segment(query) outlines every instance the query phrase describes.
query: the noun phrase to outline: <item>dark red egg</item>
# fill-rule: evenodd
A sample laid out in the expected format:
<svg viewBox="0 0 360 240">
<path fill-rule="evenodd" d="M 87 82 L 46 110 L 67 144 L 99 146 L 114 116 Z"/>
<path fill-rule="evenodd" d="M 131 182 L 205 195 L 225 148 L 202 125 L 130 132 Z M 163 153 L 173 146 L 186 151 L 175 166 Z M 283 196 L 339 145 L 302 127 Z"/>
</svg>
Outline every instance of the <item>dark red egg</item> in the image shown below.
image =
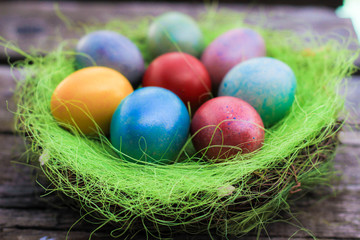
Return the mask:
<svg viewBox="0 0 360 240">
<path fill-rule="evenodd" d="M 242 153 L 250 153 L 260 148 L 264 141 L 264 126 L 260 116 L 252 106 L 239 98 L 227 96 L 222 96 L 211 99 L 202 105 L 195 113 L 191 125 L 191 134 L 194 136 L 192 140 L 195 148 L 205 154 L 210 159 L 223 159 L 228 158 L 236 154 L 240 151 Z"/>
<path fill-rule="evenodd" d="M 188 54 L 179 52 L 170 52 L 162 55 L 153 60 L 146 71 L 143 78 L 143 87 L 153 86 L 165 88 L 173 92 L 184 102 L 187 107 L 189 102 L 190 104 L 192 113 L 202 104 L 210 98 L 211 92 L 211 82 L 209 74 L 203 64 L 196 58 Z"/>
</svg>

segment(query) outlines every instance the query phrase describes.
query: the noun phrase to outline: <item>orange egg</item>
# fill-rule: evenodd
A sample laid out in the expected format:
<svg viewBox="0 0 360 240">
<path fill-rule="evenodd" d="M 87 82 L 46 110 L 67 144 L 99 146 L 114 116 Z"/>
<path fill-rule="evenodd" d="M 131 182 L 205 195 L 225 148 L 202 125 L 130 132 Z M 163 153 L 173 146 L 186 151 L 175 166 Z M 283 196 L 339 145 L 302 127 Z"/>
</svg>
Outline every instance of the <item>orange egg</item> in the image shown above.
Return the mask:
<svg viewBox="0 0 360 240">
<path fill-rule="evenodd" d="M 101 129 L 104 134 L 109 134 L 110 123 L 113 114 L 120 102 L 128 95 L 133 92 L 133 88 L 128 80 L 119 72 L 111 68 L 95 66 L 81 69 L 71 74 L 62 81 L 56 88 L 51 98 L 51 112 L 56 120 L 63 126 L 71 125 L 85 134 L 89 135 L 97 132 L 97 126 Z"/>
</svg>

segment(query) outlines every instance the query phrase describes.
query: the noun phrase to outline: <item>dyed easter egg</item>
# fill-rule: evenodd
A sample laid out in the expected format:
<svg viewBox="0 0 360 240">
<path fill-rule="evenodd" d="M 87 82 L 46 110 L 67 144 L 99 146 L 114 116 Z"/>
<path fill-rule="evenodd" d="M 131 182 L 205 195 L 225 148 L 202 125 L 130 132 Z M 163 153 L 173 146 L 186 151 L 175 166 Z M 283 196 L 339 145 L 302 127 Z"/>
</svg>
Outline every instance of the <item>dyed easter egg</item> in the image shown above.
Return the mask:
<svg viewBox="0 0 360 240">
<path fill-rule="evenodd" d="M 135 91 L 122 101 L 116 110 L 112 118 L 111 125 L 110 136 L 111 142 L 116 149 L 120 150 L 122 156 L 129 160 L 136 160 L 159 163 L 168 163 L 176 158 L 187 139 L 190 125 L 190 118 L 187 110 L 180 98 L 170 91 L 166 89 L 157 87 L 145 87 Z"/>
<path fill-rule="evenodd" d="M 263 57 L 259 58 L 255 58 L 241 63 L 232 68 L 226 76 L 221 84 L 218 94 L 220 96 L 233 96 L 241 98 L 251 104 L 259 113 L 266 127 L 270 127 L 276 123 L 284 117 L 292 105 L 293 103 L 297 84 L 295 75 L 293 71 L 288 65 L 281 61 L 270 57 Z"/>
<path fill-rule="evenodd" d="M 264 139 L 264 132 L 263 123 L 259 115 L 251 105 L 239 98 L 227 96 L 213 98 L 205 103 L 195 112 L 191 125 L 191 134 L 194 136 L 192 140 L 195 148 L 205 154 L 210 159 L 224 159 L 232 156 L 240 152 L 243 153 L 249 153 L 258 149 L 262 146 Z"/>
<path fill-rule="evenodd" d="M 207 69 L 211 77 L 214 94 L 216 94 L 219 86 L 223 78 L 230 69 L 241 62 L 251 58 L 265 56 L 266 52 L 265 43 L 261 35 L 252 29 L 244 28 L 239 28 L 228 31 L 216 38 L 212 43 L 208 45 L 203 54 L 201 60 Z"/>
<path fill-rule="evenodd" d="M 170 52 L 179 51 L 187 53 L 199 58 L 204 48 L 204 41 L 202 33 L 197 24 L 190 16 L 183 14 L 179 12 L 168 12 L 156 18 L 149 28 L 148 35 L 148 42 L 149 50 L 154 57 L 158 56 L 165 53 Z"/>
<path fill-rule="evenodd" d="M 156 86 L 168 89 L 176 94 L 184 102 L 187 107 L 189 102 L 191 109 L 194 112 L 201 104 L 208 100 L 211 94 L 211 81 L 208 72 L 200 61 L 196 58 L 186 53 L 174 52 L 164 54 L 155 59 L 149 66 L 146 71 L 143 78 L 143 86 Z"/>
<path fill-rule="evenodd" d="M 93 134 L 97 132 L 98 126 L 104 134 L 109 134 L 109 130 L 112 116 L 120 102 L 129 94 L 134 91 L 131 84 L 124 76 L 115 70 L 105 67 L 86 67 L 71 74 L 62 81 L 56 88 L 52 95 L 50 105 L 52 114 L 59 123 L 67 128 L 71 126 L 85 134 Z"/>
<path fill-rule="evenodd" d="M 78 68 L 80 68 L 97 65 L 112 68 L 118 71 L 126 77 L 135 88 L 141 81 L 142 76 L 144 72 L 144 60 L 137 46 L 124 36 L 112 31 L 102 30 L 89 33 L 80 39 L 76 47 L 77 54 L 76 57 L 76 64 Z"/>
</svg>

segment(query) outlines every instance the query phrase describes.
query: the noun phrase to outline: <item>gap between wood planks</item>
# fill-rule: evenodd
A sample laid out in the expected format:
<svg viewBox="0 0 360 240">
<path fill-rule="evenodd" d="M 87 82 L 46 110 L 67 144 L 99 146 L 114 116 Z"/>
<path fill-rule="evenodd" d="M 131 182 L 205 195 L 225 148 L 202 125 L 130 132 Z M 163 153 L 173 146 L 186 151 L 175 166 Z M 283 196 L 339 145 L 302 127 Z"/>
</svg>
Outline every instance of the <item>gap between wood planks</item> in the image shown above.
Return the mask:
<svg viewBox="0 0 360 240">
<path fill-rule="evenodd" d="M 20 138 L 13 135 L 13 124 L 12 115 L 4 104 L 7 100 L 9 110 L 14 111 L 15 105 L 11 98 L 15 84 L 11 77 L 9 66 L 0 66 L 0 100 L 1 104 L 0 113 L 0 145 L 2 149 L 0 153 L 0 164 L 3 171 L 0 175 L 0 239 L 9 240 L 18 239 L 37 240 L 64 239 L 68 229 L 79 217 L 78 213 L 63 205 L 56 196 L 46 197 L 40 197 L 43 191 L 35 182 L 33 176 L 33 168 L 21 164 L 17 164 L 24 150 L 23 142 Z M 349 126 L 340 134 L 341 145 L 336 156 L 335 163 L 339 178 L 333 185 L 334 191 L 315 191 L 308 194 L 302 199 L 292 204 L 299 220 L 321 240 L 338 239 L 360 239 L 360 225 L 358 217 L 360 213 L 358 202 L 360 195 L 359 157 L 360 153 L 360 132 L 357 128 L 360 117 L 359 110 L 360 77 L 355 76 L 349 83 L 349 94 L 346 102 L 350 115 L 348 119 Z M 55 15 L 52 3 L 33 4 L 29 3 L 1 3 L 0 12 L 0 34 L 7 39 L 17 42 L 22 49 L 27 50 L 32 46 L 39 46 L 44 50 L 53 49 L 58 43 L 48 35 L 54 36 L 56 31 L 64 38 L 74 38 L 75 34 L 66 28 L 64 23 Z M 282 29 L 291 29 L 295 26 L 299 27 L 298 31 L 304 29 L 304 24 L 321 34 L 334 30 L 347 36 L 351 36 L 353 32 L 351 21 L 347 19 L 339 19 L 327 8 L 298 8 L 282 6 L 267 8 L 265 13 L 273 16 L 272 25 Z M 204 8 L 199 5 L 169 4 L 145 4 L 140 6 L 136 4 L 87 4 L 61 3 L 60 8 L 66 16 L 75 21 L 92 21 L 91 16 L 102 16 L 99 20 L 104 22 L 118 16 L 133 16 L 140 13 L 156 15 L 169 10 L 179 10 L 194 15 Z M 277 223 L 269 226 L 268 231 L 272 240 L 282 240 L 287 239 L 300 228 L 284 223 Z M 94 227 L 82 222 L 71 231 L 71 239 L 78 240 L 87 239 Z M 250 9 L 240 5 L 236 5 L 237 10 L 254 13 L 265 12 L 265 9 Z M 208 236 L 186 236 L 180 233 L 175 239 L 187 239 L 206 240 Z M 306 232 L 300 231 L 291 239 L 298 240 L 311 238 Z M 93 239 L 109 239 L 108 234 L 100 231 Z M 7 63 L 7 58 L 0 49 L 0 62 Z M 22 57 L 10 52 L 13 61 Z M 241 239 L 246 240 L 254 239 L 254 234 Z M 261 240 L 269 239 L 263 232 Z M 140 236 L 134 239 L 144 239 Z"/>
<path fill-rule="evenodd" d="M 54 49 L 59 43 L 60 39 L 73 39 L 79 36 L 80 32 L 73 29 L 83 24 L 104 23 L 116 18 L 134 19 L 145 16 L 156 16 L 167 11 L 179 11 L 194 16 L 208 10 L 210 6 L 203 4 L 175 3 L 139 3 L 135 2 L 131 3 L 89 3 L 61 2 L 57 5 L 51 2 L 9 2 L 0 3 L 0 36 L 19 45 L 21 49 L 27 51 L 32 48 L 36 49 L 40 49 L 45 52 Z M 310 31 L 321 36 L 329 36 L 331 35 L 339 41 L 347 41 L 347 39 L 356 39 L 356 35 L 350 19 L 338 18 L 333 9 L 325 7 L 305 6 L 307 7 L 298 7 L 282 5 L 278 6 L 269 6 L 238 4 L 219 4 L 218 9 L 227 9 L 238 12 L 240 16 L 245 16 L 245 21 L 251 24 L 260 24 L 261 19 L 267 18 L 267 22 L 262 21 L 263 26 L 273 29 L 282 29 L 293 30 L 302 35 Z M 5 53 L 4 49 L 0 47 L 0 62 L 7 63 L 8 58 Z M 17 52 L 9 51 L 12 61 L 22 58 Z M 358 43 L 355 41 L 350 44 L 350 49 L 355 49 L 359 47 Z M 61 13 L 68 20 L 62 20 L 60 17 Z M 56 11 L 56 5 L 61 12 L 60 16 Z M 360 66 L 360 59 L 359 57 L 356 64 Z"/>
<path fill-rule="evenodd" d="M 42 190 L 35 182 L 33 177 L 33 168 L 15 162 L 21 162 L 21 156 L 24 151 L 24 144 L 21 138 L 13 135 L 0 133 L 0 144 L 3 149 L 0 153 L 0 162 L 3 172 L 0 176 L 0 229 L 0 239 L 14 239 L 14 236 L 30 236 L 25 239 L 39 239 L 44 236 L 65 236 L 67 230 L 79 217 L 78 213 L 71 210 L 65 206 L 55 196 L 41 198 Z M 338 171 L 339 179 L 333 184 L 334 192 L 313 191 L 293 204 L 293 211 L 298 213 L 297 218 L 320 239 L 351 239 L 360 238 L 360 225 L 358 217 L 360 213 L 358 202 L 360 195 L 360 177 L 358 173 L 360 169 L 359 163 L 360 149 L 358 138 L 359 131 L 346 127 L 341 138 L 343 143 L 339 148 L 335 161 L 335 166 Z M 285 223 L 277 223 L 269 226 L 268 234 L 275 240 L 285 239 L 300 229 Z M 4 96 L 10 96 L 8 87 L 13 85 L 9 68 L 2 66 L 0 70 L 0 99 Z M 71 234 L 72 239 L 83 239 L 94 229 L 85 223 L 79 223 Z M 294 238 L 304 239 L 309 237 L 308 233 L 300 231 Z M 360 81 L 353 78 L 354 88 L 360 85 Z M 10 125 L 12 115 L 5 114 L 5 120 L 7 119 Z M 5 133 L 11 133 L 11 128 L 3 128 Z M 181 239 L 202 239 L 200 238 L 188 238 L 183 235 Z M 352 98 L 357 99 L 356 90 Z M 99 234 L 106 234 L 100 230 Z M 247 239 L 251 239 L 255 236 L 251 236 Z M 98 239 L 108 239 L 104 237 Z"/>
</svg>

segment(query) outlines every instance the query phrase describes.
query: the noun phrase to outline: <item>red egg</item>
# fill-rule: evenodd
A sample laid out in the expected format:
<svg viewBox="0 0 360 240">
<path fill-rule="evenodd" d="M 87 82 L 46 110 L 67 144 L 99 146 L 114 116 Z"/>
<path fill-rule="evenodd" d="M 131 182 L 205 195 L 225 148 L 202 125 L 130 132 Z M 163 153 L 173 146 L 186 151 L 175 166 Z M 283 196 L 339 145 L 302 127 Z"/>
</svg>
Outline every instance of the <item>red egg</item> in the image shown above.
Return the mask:
<svg viewBox="0 0 360 240">
<path fill-rule="evenodd" d="M 187 107 L 189 102 L 192 112 L 193 112 L 202 104 L 209 99 L 211 92 L 211 82 L 209 74 L 203 64 L 196 58 L 188 54 L 179 52 L 170 52 L 162 55 L 156 58 L 148 67 L 143 78 L 143 87 L 154 86 L 165 88 L 175 93 L 184 102 Z"/>
<path fill-rule="evenodd" d="M 248 103 L 236 97 L 224 96 L 211 99 L 202 105 L 195 113 L 191 125 L 191 133 L 193 136 L 193 143 L 195 148 L 205 154 L 210 159 L 224 159 L 232 156 L 236 154 L 240 151 L 242 153 L 249 153 L 258 149 L 262 146 L 264 139 L 264 128 L 262 120 L 256 110 Z"/>
</svg>

